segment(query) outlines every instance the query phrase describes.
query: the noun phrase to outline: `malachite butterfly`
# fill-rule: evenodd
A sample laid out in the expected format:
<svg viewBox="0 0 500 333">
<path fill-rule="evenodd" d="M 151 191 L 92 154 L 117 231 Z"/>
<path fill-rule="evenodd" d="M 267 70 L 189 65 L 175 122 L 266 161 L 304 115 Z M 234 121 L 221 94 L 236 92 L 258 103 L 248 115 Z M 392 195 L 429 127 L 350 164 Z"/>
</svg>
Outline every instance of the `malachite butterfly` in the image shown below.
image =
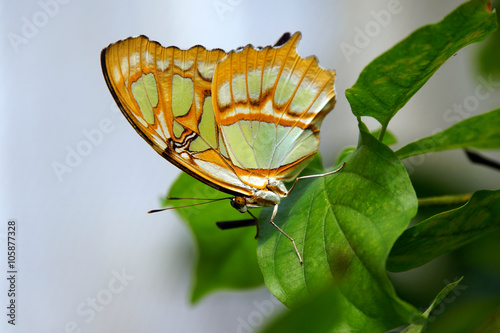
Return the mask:
<svg viewBox="0 0 500 333">
<path fill-rule="evenodd" d="M 292 34 L 285 33 L 274 46 L 261 47 L 245 46 L 227 53 L 220 49 L 208 50 L 199 45 L 184 51 L 174 46 L 164 47 L 144 36 L 127 38 L 110 45 L 101 52 L 102 69 L 109 89 L 120 109 L 134 128 L 161 156 L 200 181 L 216 189 L 232 195 L 231 204 L 242 213 L 249 207 L 275 206 L 270 222 L 292 241 L 300 261 L 300 255 L 293 240 L 273 222 L 279 202 L 291 192 L 283 184 L 296 178 L 318 150 L 320 124 L 335 104 L 335 71 L 322 69 L 314 56 L 303 58 L 298 55 L 296 49 L 301 33 Z"/>
</svg>

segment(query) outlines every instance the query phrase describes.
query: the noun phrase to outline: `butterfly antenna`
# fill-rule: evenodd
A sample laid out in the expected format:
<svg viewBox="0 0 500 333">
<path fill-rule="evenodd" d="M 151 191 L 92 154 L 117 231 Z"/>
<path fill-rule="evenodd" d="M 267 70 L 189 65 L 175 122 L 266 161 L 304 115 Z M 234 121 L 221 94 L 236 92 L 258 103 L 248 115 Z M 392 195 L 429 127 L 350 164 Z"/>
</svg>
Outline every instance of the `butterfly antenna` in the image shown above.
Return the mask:
<svg viewBox="0 0 500 333">
<path fill-rule="evenodd" d="M 169 207 L 160 209 L 156 209 L 148 211 L 148 214 L 153 213 L 155 213 L 163 211 L 175 209 L 196 206 L 210 203 L 218 201 L 231 199 L 231 197 L 222 198 L 214 199 L 194 198 L 185 198 L 169 197 L 166 199 L 173 200 L 180 200 L 184 199 L 199 200 L 203 200 L 204 202 L 197 203 L 186 205 L 173 207 Z"/>
<path fill-rule="evenodd" d="M 232 199 L 230 198 L 221 198 L 217 199 L 203 198 L 197 198 L 179 197 L 168 197 L 165 199 L 170 200 L 192 200 L 209 201 L 214 201 L 219 200 Z"/>
</svg>

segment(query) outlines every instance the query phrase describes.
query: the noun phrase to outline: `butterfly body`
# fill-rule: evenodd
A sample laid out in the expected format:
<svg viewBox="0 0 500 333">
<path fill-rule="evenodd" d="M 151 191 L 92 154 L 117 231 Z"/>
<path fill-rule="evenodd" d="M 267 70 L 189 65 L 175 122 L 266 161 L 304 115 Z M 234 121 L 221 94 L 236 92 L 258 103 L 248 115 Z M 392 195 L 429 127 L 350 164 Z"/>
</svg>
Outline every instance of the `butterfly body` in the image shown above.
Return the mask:
<svg viewBox="0 0 500 333">
<path fill-rule="evenodd" d="M 293 180 L 315 155 L 319 145 L 319 128 L 323 119 L 335 104 L 334 80 L 336 72 L 320 68 L 315 57 L 302 58 L 295 52 L 301 33 L 293 35 L 285 34 L 276 45 L 259 48 L 249 45 L 227 53 L 220 49 L 208 50 L 199 45 L 183 51 L 174 46 L 164 47 L 144 36 L 132 37 L 110 45 L 101 52 L 101 62 L 106 83 L 122 112 L 139 134 L 161 155 L 175 165 L 197 179 L 219 190 L 236 196 L 231 205 L 244 213 L 248 207 L 276 206 L 289 194 L 284 182 Z"/>
</svg>

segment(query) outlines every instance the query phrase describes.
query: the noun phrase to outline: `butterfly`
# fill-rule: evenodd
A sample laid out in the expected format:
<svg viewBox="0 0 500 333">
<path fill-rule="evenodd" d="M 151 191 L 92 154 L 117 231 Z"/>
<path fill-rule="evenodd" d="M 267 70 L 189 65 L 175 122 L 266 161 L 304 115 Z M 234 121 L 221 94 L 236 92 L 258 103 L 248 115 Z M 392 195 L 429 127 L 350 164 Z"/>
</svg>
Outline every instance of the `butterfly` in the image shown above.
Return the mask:
<svg viewBox="0 0 500 333">
<path fill-rule="evenodd" d="M 198 180 L 218 190 L 232 195 L 231 205 L 244 214 L 248 208 L 274 206 L 270 222 L 292 242 L 301 263 L 302 259 L 293 239 L 289 236 L 273 221 L 280 203 L 293 189 L 300 173 L 318 151 L 320 124 L 335 105 L 335 71 L 322 69 L 314 56 L 302 59 L 295 50 L 302 35 L 298 32 L 292 35 L 285 33 L 274 46 L 254 47 L 250 44 L 227 53 L 220 49 L 208 50 L 199 44 L 184 51 L 175 46 L 165 47 L 145 36 L 131 37 L 109 45 L 101 52 L 101 64 L 106 83 L 121 111 L 138 133 L 164 158 Z M 295 180 L 289 191 L 283 183 Z"/>
</svg>

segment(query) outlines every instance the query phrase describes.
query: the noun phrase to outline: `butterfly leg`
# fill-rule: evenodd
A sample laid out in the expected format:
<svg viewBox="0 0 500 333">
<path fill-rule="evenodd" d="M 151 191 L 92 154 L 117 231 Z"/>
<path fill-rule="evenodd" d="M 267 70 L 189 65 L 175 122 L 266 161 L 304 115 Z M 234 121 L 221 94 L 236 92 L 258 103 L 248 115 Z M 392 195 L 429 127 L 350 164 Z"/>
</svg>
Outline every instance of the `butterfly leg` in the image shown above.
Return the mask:
<svg viewBox="0 0 500 333">
<path fill-rule="evenodd" d="M 259 228 L 258 221 L 257 217 L 248 210 L 247 212 L 252 216 L 255 222 L 256 230 L 255 240 L 256 238 L 257 240 L 259 233 Z"/>
<path fill-rule="evenodd" d="M 334 174 L 342 170 L 344 167 L 346 163 L 345 161 L 338 169 L 325 173 L 322 174 L 310 175 L 298 177 L 295 180 L 289 191 L 288 189 L 287 196 L 292 192 L 293 188 L 294 189 L 297 182 L 302 179 L 312 178 L 323 177 Z"/>
<path fill-rule="evenodd" d="M 300 264 L 303 264 L 303 261 L 299 252 L 296 246 L 294 239 L 291 237 L 285 232 L 273 221 L 278 209 L 278 205 L 275 205 L 273 211 L 272 216 L 270 220 L 270 223 L 277 229 L 286 237 L 291 241 L 299 260 Z"/>
</svg>

